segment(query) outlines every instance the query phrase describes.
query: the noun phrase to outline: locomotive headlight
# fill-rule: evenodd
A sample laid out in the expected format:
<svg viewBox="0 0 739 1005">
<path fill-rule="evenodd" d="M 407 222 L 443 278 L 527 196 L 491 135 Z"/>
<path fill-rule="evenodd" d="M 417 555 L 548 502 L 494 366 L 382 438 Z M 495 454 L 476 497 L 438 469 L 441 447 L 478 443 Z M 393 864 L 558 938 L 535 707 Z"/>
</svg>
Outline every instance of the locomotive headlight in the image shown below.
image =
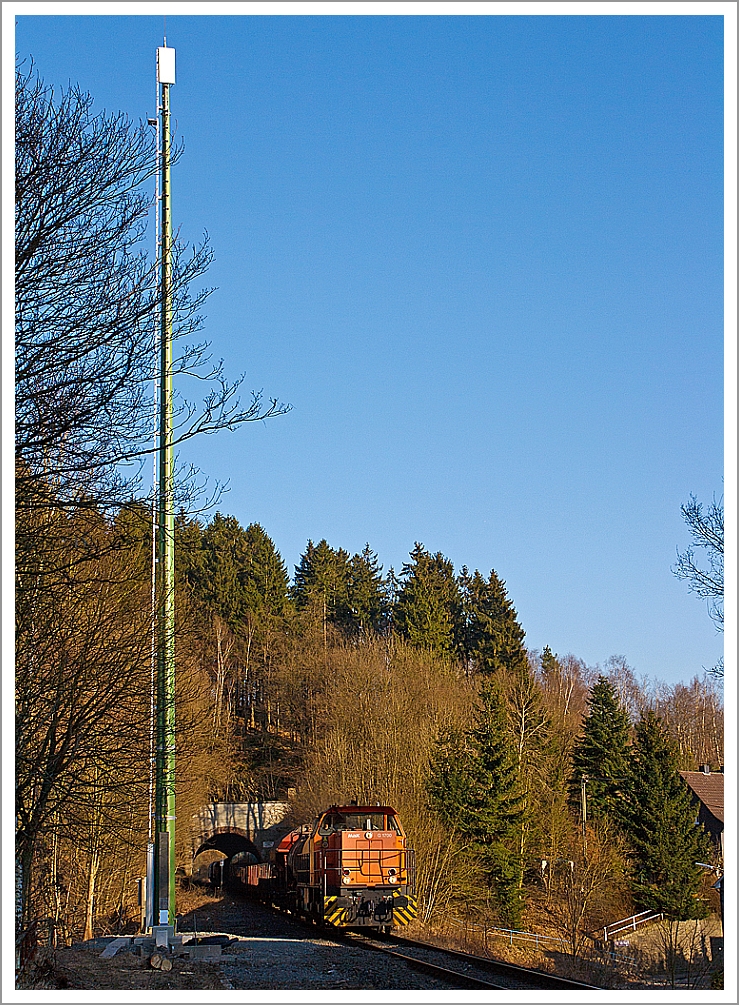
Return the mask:
<svg viewBox="0 0 739 1005">
<path fill-rule="evenodd" d="M 351 881 L 351 874 L 349 869 L 344 868 L 342 871 L 342 882 L 347 883 Z"/>
<path fill-rule="evenodd" d="M 395 884 L 399 881 L 398 880 L 397 876 L 392 875 L 388 877 L 388 882 L 391 884 Z"/>
<path fill-rule="evenodd" d="M 388 869 L 388 875 L 391 876 L 396 876 L 397 874 L 397 869 L 393 868 L 389 868 L 391 869 Z"/>
</svg>

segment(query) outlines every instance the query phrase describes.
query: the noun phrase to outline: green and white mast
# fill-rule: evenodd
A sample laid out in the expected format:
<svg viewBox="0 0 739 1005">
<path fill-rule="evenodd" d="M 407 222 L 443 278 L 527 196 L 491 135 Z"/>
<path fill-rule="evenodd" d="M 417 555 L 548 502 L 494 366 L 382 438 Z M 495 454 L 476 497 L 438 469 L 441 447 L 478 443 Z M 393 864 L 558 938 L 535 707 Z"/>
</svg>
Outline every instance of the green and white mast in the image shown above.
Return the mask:
<svg viewBox="0 0 739 1005">
<path fill-rule="evenodd" d="M 174 500 L 172 378 L 172 238 L 170 160 L 170 110 L 169 89 L 175 82 L 175 49 L 167 47 L 165 37 L 164 46 L 157 49 L 157 76 L 159 97 L 160 217 L 160 364 L 156 568 L 156 730 L 153 925 L 174 925 L 175 915 L 175 680 L 174 645 L 175 623 L 174 588 Z"/>
</svg>

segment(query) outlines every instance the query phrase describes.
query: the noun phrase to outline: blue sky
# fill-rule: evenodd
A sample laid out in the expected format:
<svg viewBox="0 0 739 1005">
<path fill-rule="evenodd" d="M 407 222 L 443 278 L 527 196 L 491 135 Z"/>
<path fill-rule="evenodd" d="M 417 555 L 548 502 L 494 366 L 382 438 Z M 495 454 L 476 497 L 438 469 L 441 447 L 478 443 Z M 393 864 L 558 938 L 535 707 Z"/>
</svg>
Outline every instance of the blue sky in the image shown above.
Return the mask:
<svg viewBox="0 0 739 1005">
<path fill-rule="evenodd" d="M 292 572 L 309 537 L 357 552 L 369 541 L 386 568 L 400 569 L 415 541 L 486 574 L 493 567 L 505 580 L 532 648 L 574 653 L 593 666 L 621 653 L 638 674 L 672 681 L 689 678 L 717 660 L 722 644 L 701 602 L 670 574 L 677 550 L 689 544 L 679 509 L 691 492 L 706 502 L 723 492 L 723 20 L 714 16 L 441 16 L 375 17 L 167 16 L 168 43 L 178 51 L 172 109 L 186 152 L 173 173 L 173 214 L 185 238 L 195 242 L 207 229 L 215 252 L 205 334 L 230 373 L 294 406 L 289 415 L 191 444 L 182 453 L 212 479 L 230 482 L 219 509 L 266 528 Z M 155 113 L 154 54 L 163 34 L 161 16 L 20 16 L 15 45 L 53 85 L 77 82 L 104 108 L 144 118 Z"/>
</svg>

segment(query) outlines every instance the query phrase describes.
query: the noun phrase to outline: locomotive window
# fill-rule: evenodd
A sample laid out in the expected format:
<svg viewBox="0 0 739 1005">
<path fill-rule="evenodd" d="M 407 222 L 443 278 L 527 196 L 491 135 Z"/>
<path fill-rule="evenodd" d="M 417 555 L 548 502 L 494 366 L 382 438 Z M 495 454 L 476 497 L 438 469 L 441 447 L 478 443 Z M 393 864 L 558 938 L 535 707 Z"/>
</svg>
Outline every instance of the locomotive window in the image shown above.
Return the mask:
<svg viewBox="0 0 739 1005">
<path fill-rule="evenodd" d="M 360 814 L 346 814 L 346 823 L 343 829 L 367 831 L 381 831 L 387 829 L 391 829 L 396 830 L 393 818 L 385 818 L 382 813 L 364 813 Z"/>
<path fill-rule="evenodd" d="M 318 833 L 323 836 L 325 836 L 340 828 L 340 822 L 341 818 L 334 815 L 329 815 L 323 819 L 319 827 Z"/>
<path fill-rule="evenodd" d="M 394 816 L 386 816 L 381 813 L 369 813 L 332 814 L 325 817 L 319 826 L 318 833 L 323 837 L 337 831 L 384 831 L 389 830 L 400 834 L 399 826 Z"/>
<path fill-rule="evenodd" d="M 330 834 L 336 831 L 351 829 L 344 816 L 340 814 L 332 814 L 325 817 L 319 827 L 318 833 L 323 836 Z"/>
</svg>

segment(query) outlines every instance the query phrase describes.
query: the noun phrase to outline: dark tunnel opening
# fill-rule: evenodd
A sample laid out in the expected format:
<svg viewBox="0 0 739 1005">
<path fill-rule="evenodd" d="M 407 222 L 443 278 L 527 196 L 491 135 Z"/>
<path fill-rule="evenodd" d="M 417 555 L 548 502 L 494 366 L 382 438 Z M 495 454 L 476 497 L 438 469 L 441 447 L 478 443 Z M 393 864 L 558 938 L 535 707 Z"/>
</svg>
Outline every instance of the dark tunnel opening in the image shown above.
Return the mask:
<svg viewBox="0 0 739 1005">
<path fill-rule="evenodd" d="M 214 835 L 200 845 L 193 859 L 193 877 L 205 881 L 218 888 L 229 886 L 231 865 L 236 864 L 254 864 L 262 861 L 258 849 L 249 839 L 238 833 L 228 832 Z M 220 852 L 220 856 L 212 855 Z"/>
</svg>

